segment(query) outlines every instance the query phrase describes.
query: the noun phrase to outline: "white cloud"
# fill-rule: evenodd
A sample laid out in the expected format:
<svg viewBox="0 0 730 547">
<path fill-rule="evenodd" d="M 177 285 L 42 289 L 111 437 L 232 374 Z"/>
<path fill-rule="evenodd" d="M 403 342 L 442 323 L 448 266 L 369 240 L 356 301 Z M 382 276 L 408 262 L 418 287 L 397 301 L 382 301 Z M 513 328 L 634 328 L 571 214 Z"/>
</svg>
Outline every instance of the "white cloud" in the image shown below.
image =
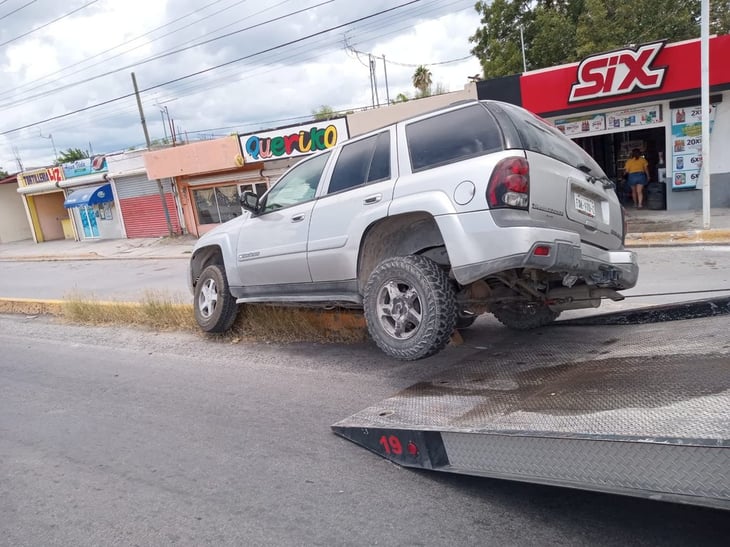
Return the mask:
<svg viewBox="0 0 730 547">
<path fill-rule="evenodd" d="M 6 76 L 0 94 L 0 133 L 32 123 L 32 127 L 0 136 L 0 165 L 9 170 L 16 169 L 12 147 L 16 147 L 26 166 L 51 163 L 53 154 L 50 141 L 39 136 L 52 134 L 57 149 L 93 147 L 94 152 L 118 150 L 143 144 L 143 136 L 133 96 L 53 121 L 42 121 L 133 92 L 129 72 L 135 71 L 141 90 L 247 55 L 250 55 L 398 4 L 392 1 L 372 0 L 368 3 L 336 0 L 320 8 L 149 63 L 137 64 L 147 58 L 303 8 L 303 2 L 216 0 L 200 5 L 199 1 L 102 0 L 96 4 L 27 37 L 0 48 L 0 71 Z M 142 93 L 145 111 L 152 138 L 163 137 L 163 125 L 157 103 L 165 104 L 178 127 L 189 132 L 219 128 L 218 135 L 286 124 L 293 118 L 307 117 L 323 103 L 339 110 L 371 105 L 369 69 L 344 48 L 344 34 L 358 50 L 386 57 L 390 98 L 401 92 L 413 93 L 411 78 L 416 65 L 425 64 L 431 69 L 433 81 L 451 90 L 462 89 L 469 76 L 481 71 L 476 58 L 448 64 L 430 64 L 470 55 L 468 38 L 480 24 L 471 0 L 425 0 L 379 17 Z M 86 3 L 81 0 L 53 4 L 53 12 L 23 10 L 3 21 L 0 42 L 8 40 Z M 44 96 L 28 98 L 127 65 L 135 66 Z M 376 59 L 380 101 L 385 103 L 386 91 L 382 59 Z M 150 34 L 120 47 L 115 47 L 144 33 Z M 178 22 L 152 31 L 188 14 Z M 307 0 L 310 6 L 323 0 Z"/>
</svg>

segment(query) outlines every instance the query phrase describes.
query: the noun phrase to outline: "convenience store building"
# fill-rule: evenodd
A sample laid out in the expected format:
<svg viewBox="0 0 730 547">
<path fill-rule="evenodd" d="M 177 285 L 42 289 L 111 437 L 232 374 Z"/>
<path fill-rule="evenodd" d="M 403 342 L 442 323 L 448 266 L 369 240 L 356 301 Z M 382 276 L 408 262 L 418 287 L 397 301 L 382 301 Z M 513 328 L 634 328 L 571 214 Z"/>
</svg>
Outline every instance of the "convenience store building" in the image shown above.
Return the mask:
<svg viewBox="0 0 730 547">
<path fill-rule="evenodd" d="M 652 182 L 665 183 L 667 210 L 698 210 L 702 208 L 701 176 L 702 158 L 700 91 L 700 39 L 675 43 L 655 42 L 624 49 L 592 55 L 579 62 L 477 83 L 478 99 L 497 99 L 520 105 L 548 120 L 592 155 L 610 178 L 621 182 L 624 163 L 633 148 L 639 148 L 649 163 Z M 730 207 L 730 154 L 725 153 L 730 140 L 730 34 L 710 38 L 711 162 L 711 206 Z"/>
</svg>

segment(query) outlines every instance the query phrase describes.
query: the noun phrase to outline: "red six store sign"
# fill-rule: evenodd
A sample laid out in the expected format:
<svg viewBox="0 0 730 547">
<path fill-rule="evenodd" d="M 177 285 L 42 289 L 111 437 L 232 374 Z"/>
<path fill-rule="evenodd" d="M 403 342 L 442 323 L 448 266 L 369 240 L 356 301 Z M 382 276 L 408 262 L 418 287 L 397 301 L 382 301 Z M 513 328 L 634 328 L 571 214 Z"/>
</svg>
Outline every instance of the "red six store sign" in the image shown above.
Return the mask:
<svg viewBox="0 0 730 547">
<path fill-rule="evenodd" d="M 579 64 L 577 72 L 577 81 L 572 85 L 569 99 L 569 103 L 627 94 L 637 89 L 644 90 L 661 88 L 667 68 L 663 67 L 651 67 L 652 63 L 664 46 L 664 42 L 657 42 L 640 46 L 638 49 L 625 49 L 594 55 L 585 59 Z"/>
</svg>

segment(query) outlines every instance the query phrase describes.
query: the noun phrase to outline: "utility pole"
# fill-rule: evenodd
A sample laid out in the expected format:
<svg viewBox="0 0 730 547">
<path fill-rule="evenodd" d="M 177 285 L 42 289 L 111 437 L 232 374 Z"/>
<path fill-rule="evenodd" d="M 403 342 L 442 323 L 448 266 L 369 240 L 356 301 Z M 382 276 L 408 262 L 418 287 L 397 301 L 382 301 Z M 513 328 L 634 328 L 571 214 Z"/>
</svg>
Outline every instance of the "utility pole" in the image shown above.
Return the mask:
<svg viewBox="0 0 730 547">
<path fill-rule="evenodd" d="M 387 72 L 387 66 L 386 61 L 384 53 L 382 56 L 384 71 L 384 75 L 386 91 L 386 98 L 388 106 L 390 104 L 389 89 L 388 79 Z"/>
<path fill-rule="evenodd" d="M 148 150 L 151 150 L 151 143 L 142 106 L 136 79 L 134 72 L 131 73 L 131 74 L 135 95 L 147 146 Z M 169 235 L 173 237 L 173 230 L 170 215 L 168 208 L 162 183 L 160 179 L 156 179 L 161 200 L 167 224 Z"/>
<path fill-rule="evenodd" d="M 375 57 L 371 57 L 371 69 L 374 89 L 375 93 L 375 98 L 376 104 L 379 108 L 380 105 L 377 82 L 376 71 L 376 64 Z"/>
<path fill-rule="evenodd" d="M 373 64 L 372 55 L 368 53 L 368 61 L 370 81 L 371 93 L 372 106 L 375 107 L 375 94 L 373 82 Z"/>
</svg>

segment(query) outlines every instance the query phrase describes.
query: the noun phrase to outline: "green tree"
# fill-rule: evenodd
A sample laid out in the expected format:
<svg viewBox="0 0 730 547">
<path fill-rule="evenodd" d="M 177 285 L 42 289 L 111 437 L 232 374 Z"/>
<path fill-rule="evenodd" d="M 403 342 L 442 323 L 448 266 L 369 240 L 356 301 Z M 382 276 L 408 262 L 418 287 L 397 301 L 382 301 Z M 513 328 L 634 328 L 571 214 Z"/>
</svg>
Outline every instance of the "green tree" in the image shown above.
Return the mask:
<svg viewBox="0 0 730 547">
<path fill-rule="evenodd" d="M 481 17 L 481 26 L 470 39 L 474 46 L 471 52 L 480 59 L 485 79 L 518 73 L 523 71 L 520 30 L 523 30 L 526 62 L 528 71 L 580 60 L 590 54 L 657 40 L 677 41 L 700 37 L 699 28 L 701 0 L 663 0 L 659 3 L 654 0 L 495 0 L 477 2 L 475 8 Z M 730 33 L 730 2 L 711 2 L 710 32 L 718 34 Z"/>
<path fill-rule="evenodd" d="M 475 45 L 471 52 L 481 61 L 484 79 L 487 79 L 522 72 L 522 59 L 520 33 L 520 28 L 527 27 L 532 14 L 529 9 L 530 1 L 520 0 L 495 0 L 491 2 L 480 0 L 475 4 L 475 9 L 481 16 L 481 26 L 469 40 Z"/>
<path fill-rule="evenodd" d="M 334 118 L 336 115 L 336 113 L 332 107 L 328 105 L 322 105 L 317 109 L 312 111 L 314 118 L 319 121 L 328 120 Z"/>
<path fill-rule="evenodd" d="M 88 153 L 78 148 L 69 148 L 66 150 L 61 152 L 58 156 L 56 160 L 57 165 L 76 161 L 81 159 L 85 159 L 89 157 Z"/>
<path fill-rule="evenodd" d="M 400 103 L 407 102 L 410 100 L 407 94 L 402 92 L 395 97 L 395 99 L 391 99 L 391 104 L 395 104 Z"/>
<path fill-rule="evenodd" d="M 9 176 L 8 172 L 6 171 L 1 167 L 0 168 L 0 179 L 5 178 Z"/>
<path fill-rule="evenodd" d="M 419 65 L 416 69 L 412 77 L 413 86 L 418 90 L 418 97 L 424 97 L 430 95 L 430 90 L 432 82 L 432 75 L 428 68 L 423 65 Z"/>
</svg>

